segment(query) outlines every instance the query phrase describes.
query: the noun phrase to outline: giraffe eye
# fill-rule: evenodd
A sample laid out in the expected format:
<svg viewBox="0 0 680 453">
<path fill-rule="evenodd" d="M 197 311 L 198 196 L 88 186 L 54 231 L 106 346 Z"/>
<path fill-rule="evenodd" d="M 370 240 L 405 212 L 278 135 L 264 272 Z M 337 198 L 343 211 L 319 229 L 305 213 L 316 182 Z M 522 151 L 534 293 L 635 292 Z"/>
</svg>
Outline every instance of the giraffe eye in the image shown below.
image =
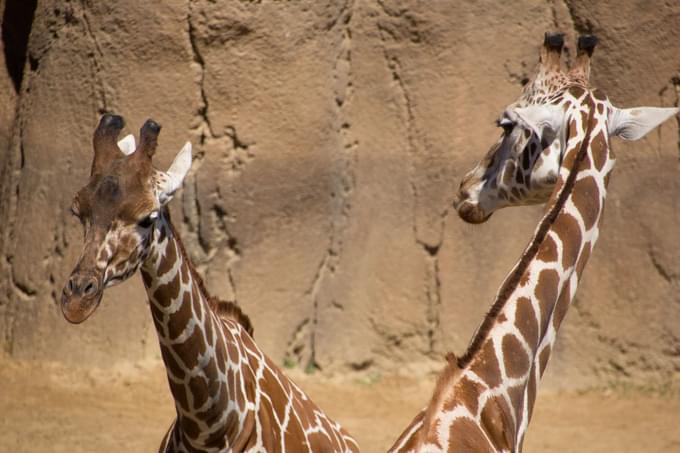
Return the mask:
<svg viewBox="0 0 680 453">
<path fill-rule="evenodd" d="M 151 215 L 148 215 L 143 218 L 139 221 L 138 221 L 137 225 L 142 228 L 145 229 L 150 228 L 153 223 L 153 219 Z"/>
<path fill-rule="evenodd" d="M 497 126 L 502 128 L 505 134 L 509 134 L 513 129 L 515 125 L 515 122 L 506 117 L 504 117 L 496 121 Z"/>
<path fill-rule="evenodd" d="M 148 215 L 143 218 L 137 222 L 137 225 L 141 228 L 146 229 L 152 226 L 152 225 L 154 221 L 158 216 L 158 212 L 157 211 L 153 211 Z"/>
</svg>

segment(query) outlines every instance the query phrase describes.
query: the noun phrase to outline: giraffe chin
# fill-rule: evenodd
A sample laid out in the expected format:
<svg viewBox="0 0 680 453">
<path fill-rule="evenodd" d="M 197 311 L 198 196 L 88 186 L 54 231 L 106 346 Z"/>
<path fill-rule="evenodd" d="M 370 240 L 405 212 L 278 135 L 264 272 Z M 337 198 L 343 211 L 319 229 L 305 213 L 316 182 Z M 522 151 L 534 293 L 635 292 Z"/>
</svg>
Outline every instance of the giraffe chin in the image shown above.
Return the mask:
<svg viewBox="0 0 680 453">
<path fill-rule="evenodd" d="M 89 297 L 69 297 L 65 294 L 62 294 L 61 306 L 62 314 L 69 323 L 74 324 L 80 324 L 89 318 L 99 306 L 103 295 L 103 291 Z"/>
<path fill-rule="evenodd" d="M 485 222 L 491 217 L 492 213 L 487 214 L 477 205 L 472 204 L 464 201 L 457 206 L 457 211 L 460 218 L 464 221 L 471 224 L 480 224 Z"/>
</svg>

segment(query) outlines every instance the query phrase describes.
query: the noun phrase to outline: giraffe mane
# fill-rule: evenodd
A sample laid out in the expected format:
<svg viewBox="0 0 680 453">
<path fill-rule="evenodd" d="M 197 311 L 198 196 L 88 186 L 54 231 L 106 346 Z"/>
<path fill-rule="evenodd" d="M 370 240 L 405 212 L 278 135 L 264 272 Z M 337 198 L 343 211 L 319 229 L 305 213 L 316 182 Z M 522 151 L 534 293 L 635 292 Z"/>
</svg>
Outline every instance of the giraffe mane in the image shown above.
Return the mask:
<svg viewBox="0 0 680 453">
<path fill-rule="evenodd" d="M 211 307 L 222 319 L 231 319 L 239 323 L 248 333 L 252 338 L 254 335 L 254 328 L 250 319 L 234 301 L 225 301 L 212 296 L 208 298 L 208 300 Z"/>
<path fill-rule="evenodd" d="M 209 306 L 213 312 L 223 319 L 228 319 L 237 322 L 252 338 L 254 335 L 254 328 L 250 319 L 234 301 L 225 301 L 209 293 L 201 275 L 195 267 L 187 252 L 181 239 L 171 219 L 168 208 L 164 208 L 164 214 L 168 221 L 168 224 L 173 235 L 178 244 L 179 252 L 189 268 L 192 278 L 196 283 L 201 293 L 207 301 Z"/>
<path fill-rule="evenodd" d="M 458 367 L 462 369 L 469 365 L 473 358 L 478 352 L 493 326 L 498 315 L 507 302 L 513 291 L 517 288 L 522 276 L 538 253 L 540 246 L 544 240 L 551 226 L 566 203 L 576 181 L 576 177 L 579 171 L 579 166 L 586 155 L 592 129 L 592 121 L 594 114 L 594 107 L 592 103 L 592 95 L 589 93 L 590 106 L 585 136 L 564 184 L 559 193 L 550 196 L 557 198 L 541 221 L 533 238 L 529 244 L 520 260 L 512 272 L 504 281 L 493 304 L 487 314 L 482 324 L 476 333 L 466 352 L 457 361 Z M 567 90 L 573 87 L 584 88 L 576 83 Z"/>
<path fill-rule="evenodd" d="M 419 431 L 418 445 L 422 445 L 428 440 L 424 437 L 427 435 L 428 429 L 434 423 L 437 413 L 445 403 L 444 399 L 447 395 L 446 389 L 450 387 L 457 380 L 460 375 L 461 369 L 458 365 L 456 355 L 452 352 L 448 352 L 445 357 L 447 364 L 443 371 L 439 374 L 432 397 L 423 416 L 423 421 L 422 426 L 426 428 Z"/>
</svg>

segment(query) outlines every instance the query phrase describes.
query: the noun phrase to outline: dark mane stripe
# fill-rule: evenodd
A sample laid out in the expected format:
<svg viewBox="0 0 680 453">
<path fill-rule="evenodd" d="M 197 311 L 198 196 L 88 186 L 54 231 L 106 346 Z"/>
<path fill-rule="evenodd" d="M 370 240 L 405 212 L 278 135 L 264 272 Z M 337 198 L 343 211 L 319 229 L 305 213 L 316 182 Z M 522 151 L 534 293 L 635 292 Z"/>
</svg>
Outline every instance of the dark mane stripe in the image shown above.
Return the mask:
<svg viewBox="0 0 680 453">
<path fill-rule="evenodd" d="M 565 183 L 548 212 L 542 219 L 537 231 L 514 270 L 504 281 L 496 299 L 465 353 L 458 360 L 458 367 L 462 369 L 467 366 L 478 352 L 493 326 L 498 315 L 507 302 L 511 294 L 516 290 L 521 278 L 537 254 L 549 230 L 567 201 L 575 184 L 580 165 L 587 154 L 588 147 L 593 126 L 592 122 L 594 115 L 594 103 L 589 95 L 589 107 L 588 122 L 586 126 L 586 133 L 578 153 L 574 160 L 572 167 Z"/>
<path fill-rule="evenodd" d="M 219 316 L 224 319 L 231 319 L 239 323 L 248 333 L 252 338 L 254 335 L 254 329 L 250 319 L 235 302 L 221 300 L 210 296 L 209 301 L 211 307 L 217 314 Z"/>
<path fill-rule="evenodd" d="M 220 317 L 224 319 L 230 319 L 239 323 L 248 333 L 252 338 L 254 333 L 254 329 L 250 319 L 235 302 L 222 300 L 210 294 L 207 290 L 202 277 L 189 257 L 183 243 L 172 222 L 169 211 L 166 207 L 163 211 L 171 231 L 178 245 L 181 257 L 186 262 L 191 274 L 193 280 L 197 285 L 201 293 L 205 298 L 211 310 Z"/>
</svg>

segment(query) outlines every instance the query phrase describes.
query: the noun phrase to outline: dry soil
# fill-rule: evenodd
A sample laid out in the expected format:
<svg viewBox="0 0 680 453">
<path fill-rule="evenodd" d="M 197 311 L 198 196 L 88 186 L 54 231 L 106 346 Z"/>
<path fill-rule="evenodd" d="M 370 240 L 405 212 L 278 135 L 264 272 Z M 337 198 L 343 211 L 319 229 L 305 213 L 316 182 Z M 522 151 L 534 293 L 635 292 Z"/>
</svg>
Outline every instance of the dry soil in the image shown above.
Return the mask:
<svg viewBox="0 0 680 453">
<path fill-rule="evenodd" d="M 115 371 L 87 370 L 80 373 L 53 365 L 30 365 L 8 362 L 0 371 L 3 390 L 0 394 L 0 452 L 60 452 L 79 453 L 127 451 L 131 453 L 155 451 L 174 414 L 172 400 L 166 387 L 164 370 L 157 365 Z M 680 394 L 671 390 L 650 392 L 639 389 L 617 389 L 572 393 L 544 393 L 539 396 L 533 421 L 526 442 L 524 452 L 665 452 L 680 451 L 680 432 L 677 427 L 680 410 Z M 364 452 L 383 452 L 427 399 L 431 390 L 432 378 L 419 381 L 407 378 L 369 376 L 353 379 L 296 374 L 295 379 L 325 410 L 349 429 L 357 438 Z"/>
</svg>

